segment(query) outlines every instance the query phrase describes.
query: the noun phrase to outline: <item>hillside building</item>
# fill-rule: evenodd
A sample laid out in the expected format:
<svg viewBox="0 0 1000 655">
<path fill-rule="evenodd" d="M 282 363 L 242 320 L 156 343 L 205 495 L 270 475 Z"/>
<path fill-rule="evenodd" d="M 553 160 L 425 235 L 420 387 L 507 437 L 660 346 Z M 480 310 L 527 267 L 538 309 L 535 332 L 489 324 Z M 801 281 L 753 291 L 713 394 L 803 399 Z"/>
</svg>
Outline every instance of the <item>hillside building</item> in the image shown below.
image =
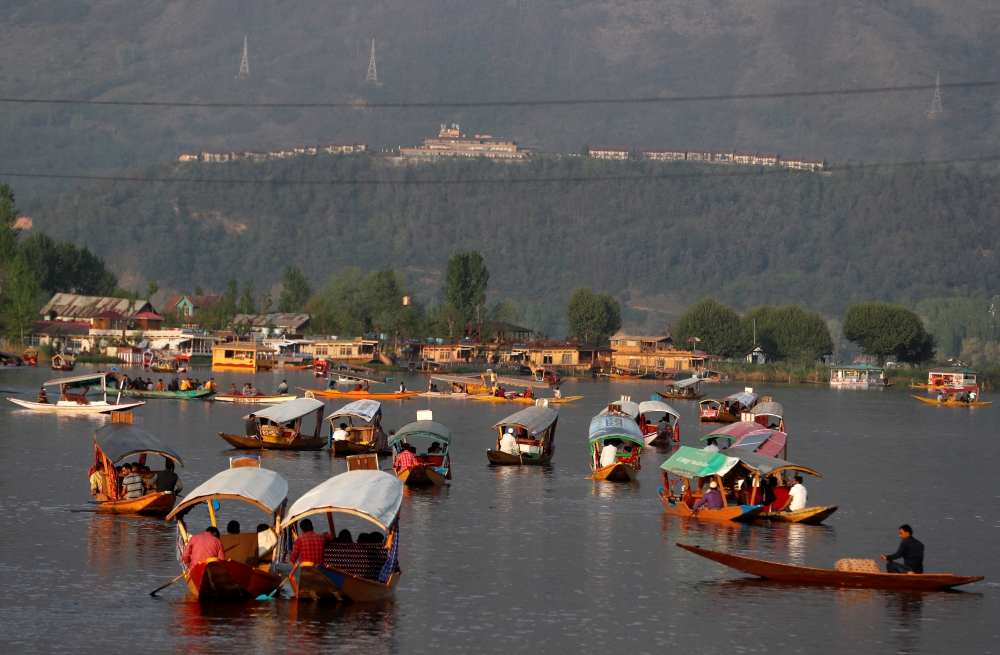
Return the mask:
<svg viewBox="0 0 1000 655">
<path fill-rule="evenodd" d="M 684 161 L 686 158 L 686 150 L 677 148 L 644 148 L 639 151 L 640 158 L 645 160 L 666 161 Z"/>
<path fill-rule="evenodd" d="M 187 323 L 194 323 L 197 312 L 210 310 L 216 307 L 223 300 L 223 296 L 217 295 L 173 295 L 168 298 L 165 303 L 163 309 L 163 313 L 175 314 L 183 321 Z"/>
<path fill-rule="evenodd" d="M 712 160 L 712 150 L 696 149 L 694 150 L 687 150 L 686 157 L 687 161 L 708 162 Z"/>
<path fill-rule="evenodd" d="M 612 362 L 615 367 L 636 371 L 645 371 L 657 369 L 673 369 L 677 371 L 695 371 L 704 369 L 707 363 L 721 358 L 703 353 L 674 349 L 672 338 L 668 335 L 650 336 L 628 334 L 620 332 L 611 337 L 610 342 L 613 351 Z"/>
<path fill-rule="evenodd" d="M 810 158 L 798 156 L 782 157 L 779 161 L 780 166 L 796 170 L 817 171 L 821 171 L 825 169 L 825 160 L 821 158 Z"/>
<path fill-rule="evenodd" d="M 619 160 L 627 160 L 632 158 L 632 149 L 628 147 L 604 146 L 594 146 L 589 149 L 589 155 L 593 158 Z"/>
<path fill-rule="evenodd" d="M 753 160 L 757 155 L 757 151 L 742 150 L 734 151 L 733 162 L 736 164 L 741 164 L 748 165 L 753 164 Z"/>
<path fill-rule="evenodd" d="M 505 137 L 494 137 L 490 135 L 476 135 L 470 138 L 460 132 L 459 125 L 455 124 L 449 127 L 443 123 L 438 136 L 425 138 L 420 146 L 399 148 L 402 156 L 409 158 L 432 158 L 446 156 L 485 157 L 495 159 L 521 159 L 529 157 L 529 153 L 519 148 L 517 143 Z"/>
</svg>

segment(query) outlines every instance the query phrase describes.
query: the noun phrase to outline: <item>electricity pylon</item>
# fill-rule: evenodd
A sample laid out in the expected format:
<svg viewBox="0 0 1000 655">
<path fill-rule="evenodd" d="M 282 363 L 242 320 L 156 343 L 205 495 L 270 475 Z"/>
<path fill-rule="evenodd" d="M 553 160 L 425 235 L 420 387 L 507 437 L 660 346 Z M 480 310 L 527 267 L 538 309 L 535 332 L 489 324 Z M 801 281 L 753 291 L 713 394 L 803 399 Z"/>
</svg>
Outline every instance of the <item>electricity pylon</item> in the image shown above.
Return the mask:
<svg viewBox="0 0 1000 655">
<path fill-rule="evenodd" d="M 375 40 L 372 39 L 371 57 L 365 82 L 370 83 L 376 86 L 382 86 L 382 83 L 378 81 L 375 58 Z"/>
<path fill-rule="evenodd" d="M 248 55 L 247 44 L 247 38 L 245 35 L 243 54 L 241 63 L 239 71 L 236 78 L 243 77 L 249 77 Z"/>
</svg>

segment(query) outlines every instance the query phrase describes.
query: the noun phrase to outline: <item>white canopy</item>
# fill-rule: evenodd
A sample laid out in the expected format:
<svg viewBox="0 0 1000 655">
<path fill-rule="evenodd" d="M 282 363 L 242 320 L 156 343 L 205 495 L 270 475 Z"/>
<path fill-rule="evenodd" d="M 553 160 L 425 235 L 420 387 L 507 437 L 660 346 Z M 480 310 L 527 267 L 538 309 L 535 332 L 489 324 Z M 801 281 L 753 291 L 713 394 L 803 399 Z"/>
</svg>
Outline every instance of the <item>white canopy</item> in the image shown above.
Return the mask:
<svg viewBox="0 0 1000 655">
<path fill-rule="evenodd" d="M 324 403 L 314 398 L 298 398 L 291 401 L 271 406 L 252 413 L 255 416 L 268 419 L 276 423 L 280 424 L 292 421 L 309 414 L 323 407 Z M 248 420 L 249 414 L 243 418 Z"/>
<path fill-rule="evenodd" d="M 664 412 L 679 418 L 679 413 L 664 402 L 651 400 L 649 401 L 644 401 L 638 405 L 638 414 L 644 414 L 648 412 Z"/>
<path fill-rule="evenodd" d="M 775 416 L 779 418 L 783 417 L 783 408 L 779 403 L 773 402 L 764 402 L 758 404 L 750 410 L 751 414 L 756 416 L 763 415 L 768 415 Z"/>
<path fill-rule="evenodd" d="M 609 403 L 609 408 L 612 406 L 616 406 L 620 407 L 621 411 L 624 412 L 633 418 L 636 418 L 640 412 L 639 405 L 634 402 L 626 400 L 620 400 Z M 602 414 L 608 413 L 609 409 L 605 409 Z"/>
<path fill-rule="evenodd" d="M 403 483 L 392 474 L 376 470 L 354 470 L 333 477 L 310 490 L 293 504 L 281 525 L 282 529 L 309 515 L 330 512 L 355 514 L 371 520 L 387 531 L 396 519 L 403 499 Z"/>
<path fill-rule="evenodd" d="M 183 502 L 173 509 L 167 518 L 173 518 L 180 510 L 195 504 L 208 501 L 214 498 L 232 498 L 251 503 L 271 514 L 275 512 L 287 498 L 288 482 L 274 471 L 260 468 L 242 467 L 220 472 L 187 494 Z"/>
<path fill-rule="evenodd" d="M 678 381 L 668 386 L 672 386 L 679 389 L 683 389 L 695 384 L 701 382 L 701 379 L 697 377 L 692 377 L 687 379 Z"/>
<path fill-rule="evenodd" d="M 346 405 L 339 410 L 327 416 L 324 420 L 328 420 L 342 416 L 350 416 L 358 418 L 366 422 L 371 422 L 380 410 L 380 402 L 373 400 L 367 399 L 352 402 Z"/>
</svg>

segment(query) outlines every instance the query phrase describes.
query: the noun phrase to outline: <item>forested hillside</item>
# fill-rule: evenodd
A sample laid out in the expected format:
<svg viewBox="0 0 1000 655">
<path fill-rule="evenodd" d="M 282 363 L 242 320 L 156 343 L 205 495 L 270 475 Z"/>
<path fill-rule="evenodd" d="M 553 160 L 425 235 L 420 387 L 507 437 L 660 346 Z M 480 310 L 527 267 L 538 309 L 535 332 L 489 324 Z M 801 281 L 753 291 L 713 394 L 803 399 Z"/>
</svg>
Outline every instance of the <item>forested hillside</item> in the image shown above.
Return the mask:
<svg viewBox="0 0 1000 655">
<path fill-rule="evenodd" d="M 451 253 L 473 250 L 482 252 L 490 272 L 489 300 L 514 299 L 523 306 L 534 327 L 564 334 L 566 301 L 577 286 L 612 292 L 623 301 L 625 325 L 660 330 L 688 304 L 709 295 L 742 311 L 759 304 L 797 304 L 837 319 L 852 302 L 880 299 L 913 307 L 920 301 L 941 296 L 987 297 L 1000 292 L 1000 179 L 994 174 L 930 167 L 906 167 L 892 172 L 860 169 L 823 174 L 747 170 L 678 164 L 614 163 L 578 158 L 543 158 L 511 165 L 467 159 L 401 167 L 383 158 L 359 155 L 310 157 L 256 164 L 189 164 L 154 167 L 142 173 L 148 177 L 232 178 L 232 184 L 106 182 L 76 189 L 55 198 L 20 199 L 23 215 L 31 218 L 35 230 L 88 246 L 110 264 L 126 288 L 141 288 L 154 279 L 162 290 L 220 292 L 229 278 L 254 278 L 259 290 L 279 282 L 286 264 L 298 264 L 317 289 L 335 272 L 350 265 L 369 270 L 392 265 L 425 302 L 439 297 L 444 267 Z M 558 178 L 558 182 L 444 185 L 442 181 Z M 655 176 L 644 180 L 583 181 L 606 175 Z M 335 182 L 382 180 L 390 184 L 339 184 Z M 327 184 L 281 184 L 296 181 L 331 181 Z M 266 184 L 241 184 L 234 180 L 274 181 Z"/>
<path fill-rule="evenodd" d="M 0 0 L 0 87 L 5 97 L 240 103 L 310 102 L 385 103 L 648 97 L 760 93 L 932 84 L 939 69 L 944 83 L 1000 78 L 996 36 L 1000 22 L 1000 4 L 986 0 L 827 0 L 374 0 L 362 3 L 301 0 Z M 927 120 L 933 91 L 652 105 L 398 109 L 147 108 L 2 104 L 0 158 L 8 172 L 105 172 L 171 160 L 191 148 L 260 148 L 323 141 L 367 141 L 375 150 L 417 143 L 444 122 L 462 124 L 464 131 L 505 135 L 548 152 L 578 152 L 584 144 L 752 149 L 821 157 L 831 161 L 901 161 L 992 154 L 1000 132 L 996 119 L 997 88 L 944 89 L 942 119 Z M 365 85 L 372 38 L 375 42 L 380 86 Z M 24 180 L 20 192 L 50 191 L 60 181 Z M 236 79 L 245 35 L 249 44 L 249 79 Z"/>
</svg>

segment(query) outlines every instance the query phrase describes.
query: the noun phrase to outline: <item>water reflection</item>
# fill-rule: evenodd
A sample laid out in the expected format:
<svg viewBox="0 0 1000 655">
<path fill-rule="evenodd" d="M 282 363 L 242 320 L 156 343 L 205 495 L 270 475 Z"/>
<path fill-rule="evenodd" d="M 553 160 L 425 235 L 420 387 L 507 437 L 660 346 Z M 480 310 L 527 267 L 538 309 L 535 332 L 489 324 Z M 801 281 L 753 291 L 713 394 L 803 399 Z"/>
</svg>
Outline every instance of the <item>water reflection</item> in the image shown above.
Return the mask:
<svg viewBox="0 0 1000 655">
<path fill-rule="evenodd" d="M 174 524 L 156 518 L 108 515 L 95 513 L 90 518 L 87 530 L 87 548 L 88 566 L 104 577 L 111 578 L 119 575 L 122 569 L 141 569 L 163 563 L 165 552 L 173 553 Z"/>
</svg>

